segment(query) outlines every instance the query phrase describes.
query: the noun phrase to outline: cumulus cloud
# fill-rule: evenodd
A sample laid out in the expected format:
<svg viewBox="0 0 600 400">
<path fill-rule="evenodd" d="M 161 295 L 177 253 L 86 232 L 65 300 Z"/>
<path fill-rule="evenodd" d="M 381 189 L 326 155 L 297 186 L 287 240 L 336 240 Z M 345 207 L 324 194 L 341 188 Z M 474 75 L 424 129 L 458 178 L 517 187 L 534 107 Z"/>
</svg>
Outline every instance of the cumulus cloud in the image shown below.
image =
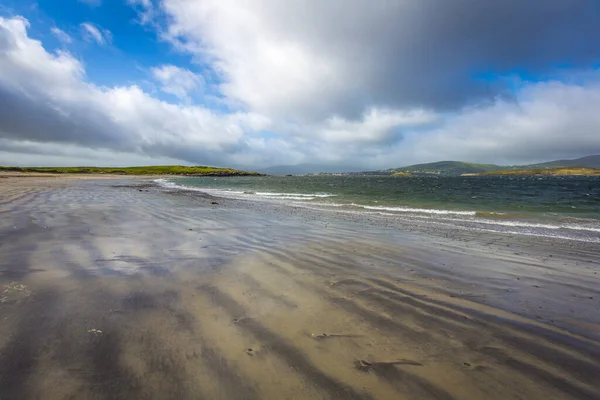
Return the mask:
<svg viewBox="0 0 600 400">
<path fill-rule="evenodd" d="M 152 68 L 151 72 L 155 80 L 159 82 L 161 86 L 161 90 L 166 93 L 171 94 L 182 100 L 186 100 L 189 101 L 189 94 L 201 90 L 204 82 L 202 77 L 186 69 L 171 65 L 163 65 L 161 66 Z"/>
<path fill-rule="evenodd" d="M 24 140 L 13 140 L 0 138 L 0 165 L 8 165 L 62 166 L 67 165 L 90 166 L 113 166 L 146 165 L 158 164 L 165 165 L 181 163 L 181 160 L 157 156 L 152 157 L 147 155 L 117 151 L 113 149 L 94 149 L 63 143 L 45 143 L 42 147 L 39 142 Z"/>
<path fill-rule="evenodd" d="M 67 44 L 72 42 L 72 39 L 67 33 L 60 29 L 56 27 L 52 27 L 50 30 L 53 35 L 60 41 Z"/>
<path fill-rule="evenodd" d="M 28 22 L 21 18 L 0 19 L 0 158 L 20 154 L 54 163 L 64 159 L 78 160 L 77 148 L 97 164 L 115 161 L 109 154 L 132 163 L 148 159 L 255 168 L 279 164 L 314 163 L 341 163 L 365 169 L 384 168 L 443 159 L 486 162 L 517 163 L 600 153 L 600 72 L 594 69 L 600 55 L 592 40 L 600 34 L 595 3 L 582 0 L 549 0 L 542 6 L 509 0 L 439 2 L 434 0 L 383 2 L 329 0 L 311 4 L 302 1 L 164 0 L 158 4 L 147 0 L 128 0 L 139 11 L 139 21 L 159 28 L 159 35 L 219 78 L 213 88 L 230 111 L 216 111 L 192 103 L 193 94 L 203 95 L 203 77 L 173 64 L 158 65 L 150 71 L 162 91 L 174 96 L 173 103 L 158 99 L 135 85 L 100 87 L 88 81 L 83 63 L 65 51 L 50 53 L 27 33 Z M 110 42 L 105 31 L 90 23 L 97 35 L 81 25 L 88 38 L 100 44 Z M 572 69 L 568 75 L 554 68 L 567 59 Z M 510 78 L 516 71 L 532 80 Z M 504 79 L 489 79 L 503 73 Z"/>
<path fill-rule="evenodd" d="M 589 66 L 599 59 L 594 38 L 600 36 L 600 5 L 586 0 L 547 0 L 541 6 L 538 2 L 515 0 L 489 0 L 484 2 L 424 0 L 382 1 L 349 0 L 307 1 L 250 0 L 242 2 L 231 0 L 163 0 L 162 7 L 167 16 L 164 37 L 179 48 L 213 64 L 225 79 L 221 88 L 224 94 L 257 112 L 288 118 L 324 119 L 334 115 L 356 118 L 373 106 L 388 108 L 420 107 L 453 110 L 502 93 L 505 88 L 474 77 L 492 73 L 509 73 L 517 68 L 531 74 L 546 73 L 556 64 L 567 60 L 574 66 Z"/>
<path fill-rule="evenodd" d="M 498 162 L 515 164 L 532 161 L 543 161 L 555 158 L 570 157 L 600 153 L 600 115 L 597 110 L 600 109 L 600 78 L 580 84 L 570 84 L 554 81 L 525 84 L 519 93 L 516 101 L 498 100 L 488 106 L 468 108 L 456 116 L 450 118 L 442 127 L 420 135 L 413 134 L 413 144 L 407 142 L 405 152 L 410 151 L 426 159 L 434 159 L 439 153 L 455 159 L 468 159 L 483 162 L 494 160 Z"/>
<path fill-rule="evenodd" d="M 103 29 L 92 23 L 88 22 L 80 23 L 80 25 L 82 32 L 82 36 L 85 40 L 90 41 L 95 41 L 97 44 L 102 45 L 112 42 L 112 34 L 108 29 Z"/>
<path fill-rule="evenodd" d="M 268 119 L 251 113 L 235 113 L 220 115 L 202 107 L 170 104 L 152 97 L 135 85 L 107 88 L 98 87 L 85 81 L 85 71 L 81 63 L 68 53 L 61 51 L 55 54 L 48 53 L 39 42 L 28 37 L 27 32 L 28 22 L 21 18 L 6 19 L 0 18 L 0 69 L 4 72 L 0 76 L 0 136 L 11 141 L 25 141 L 43 143 L 63 143 L 98 149 L 108 149 L 159 157 L 166 157 L 200 163 L 220 164 L 229 159 L 227 155 L 244 150 L 247 146 L 243 139 L 245 132 L 263 129 L 269 124 Z"/>
<path fill-rule="evenodd" d="M 331 142 L 373 142 L 377 143 L 390 141 L 393 142 L 397 141 L 397 136 L 402 136 L 403 129 L 430 124 L 437 118 L 435 114 L 422 110 L 399 111 L 395 110 L 381 109 L 373 108 L 364 114 L 361 120 L 356 121 L 350 120 L 335 116 L 327 119 L 323 125 L 316 129 L 317 135 L 323 140 Z"/>
</svg>

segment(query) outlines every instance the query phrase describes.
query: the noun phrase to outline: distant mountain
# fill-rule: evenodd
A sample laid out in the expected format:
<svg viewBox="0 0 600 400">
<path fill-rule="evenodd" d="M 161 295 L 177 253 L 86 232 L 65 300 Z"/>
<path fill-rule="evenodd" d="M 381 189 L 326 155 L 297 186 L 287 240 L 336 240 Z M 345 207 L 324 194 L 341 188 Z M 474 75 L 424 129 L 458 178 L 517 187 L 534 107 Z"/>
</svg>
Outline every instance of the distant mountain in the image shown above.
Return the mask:
<svg viewBox="0 0 600 400">
<path fill-rule="evenodd" d="M 297 165 L 290 165 L 274 166 L 258 170 L 257 172 L 270 175 L 298 175 L 320 173 L 332 173 L 353 172 L 361 170 L 353 166 L 335 165 L 304 164 L 299 164 Z"/>
<path fill-rule="evenodd" d="M 382 172 L 397 173 L 422 174 L 433 174 L 454 175 L 458 175 L 466 173 L 477 173 L 486 172 L 503 169 L 506 169 L 506 167 L 490 164 L 477 164 L 464 162 L 450 161 L 442 161 L 438 162 L 413 165 L 405 167 L 390 169 Z"/>
<path fill-rule="evenodd" d="M 524 167 L 531 168 L 547 168 L 570 167 L 579 167 L 596 168 L 600 168 L 600 155 L 593 155 L 570 160 L 559 160 L 553 161 L 537 164 L 532 164 Z"/>
<path fill-rule="evenodd" d="M 504 170 L 540 169 L 555 168 L 580 167 L 585 168 L 600 168 L 600 155 L 593 155 L 570 160 L 557 160 L 543 163 L 515 166 L 503 166 L 491 164 L 478 164 L 454 161 L 443 161 L 431 163 L 411 165 L 404 167 L 390 169 L 376 172 L 383 174 L 405 173 L 419 175 L 450 175 L 473 174 Z"/>
<path fill-rule="evenodd" d="M 454 161 L 441 161 L 437 162 L 413 165 L 385 170 L 360 172 L 358 168 L 346 165 L 310 164 L 287 165 L 270 167 L 259 170 L 257 172 L 270 175 L 298 175 L 320 173 L 353 173 L 385 175 L 400 174 L 429 175 L 450 175 L 473 174 L 504 170 L 517 169 L 562 168 L 571 167 L 594 168 L 600 168 L 600 155 L 593 155 L 570 160 L 558 160 L 542 163 L 525 165 L 505 166 L 490 164 L 482 164 Z"/>
<path fill-rule="evenodd" d="M 477 175 L 569 175 L 592 176 L 600 176 L 600 169 L 585 167 L 558 167 L 556 168 L 541 168 L 519 169 L 512 169 L 496 171 L 492 171 L 479 174 Z"/>
</svg>

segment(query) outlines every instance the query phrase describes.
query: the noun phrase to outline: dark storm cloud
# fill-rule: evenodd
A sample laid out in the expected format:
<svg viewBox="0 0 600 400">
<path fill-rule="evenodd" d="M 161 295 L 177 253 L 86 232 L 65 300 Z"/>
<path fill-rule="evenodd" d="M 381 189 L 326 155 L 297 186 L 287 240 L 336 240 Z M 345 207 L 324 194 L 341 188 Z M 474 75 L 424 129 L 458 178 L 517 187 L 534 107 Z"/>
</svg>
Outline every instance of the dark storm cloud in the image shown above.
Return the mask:
<svg viewBox="0 0 600 400">
<path fill-rule="evenodd" d="M 52 100 L 47 98 L 24 96 L 22 92 L 10 90 L 5 87 L 0 86 L 0 136 L 14 140 L 23 139 L 41 142 L 60 142 L 94 147 L 113 148 L 132 151 L 136 149 L 134 144 L 128 141 L 121 127 L 112 123 L 94 109 L 85 104 L 74 104 L 67 110 L 62 111 L 52 104 Z"/>
<path fill-rule="evenodd" d="M 589 67 L 600 60 L 600 48 L 597 41 L 600 36 L 600 2 L 585 0 L 556 0 L 538 1 L 504 0 L 481 1 L 463 0 L 440 1 L 420 0 L 409 15 L 410 32 L 406 32 L 406 28 L 399 27 L 399 32 L 390 32 L 390 43 L 380 47 L 376 45 L 372 59 L 378 59 L 379 73 L 375 75 L 374 84 L 381 93 L 384 103 L 404 106 L 417 104 L 435 107 L 459 107 L 483 96 L 494 96 L 505 89 L 500 85 L 489 84 L 481 75 L 520 73 L 529 76 L 542 76 L 554 72 L 557 67 L 566 65 L 582 68 Z"/>
<path fill-rule="evenodd" d="M 263 18 L 266 24 L 274 24 L 271 32 L 339 61 L 340 73 L 347 78 L 348 92 L 332 93 L 334 104 L 328 104 L 326 112 L 358 114 L 367 106 L 374 104 L 396 107 L 421 106 L 448 109 L 456 109 L 485 97 L 494 97 L 507 89 L 500 83 L 489 82 L 494 75 L 515 73 L 537 78 L 555 74 L 559 68 L 588 68 L 600 62 L 600 1 L 590 0 L 434 0 L 370 2 L 351 0 L 323 2 L 308 7 L 305 2 L 281 3 L 266 10 Z"/>
</svg>

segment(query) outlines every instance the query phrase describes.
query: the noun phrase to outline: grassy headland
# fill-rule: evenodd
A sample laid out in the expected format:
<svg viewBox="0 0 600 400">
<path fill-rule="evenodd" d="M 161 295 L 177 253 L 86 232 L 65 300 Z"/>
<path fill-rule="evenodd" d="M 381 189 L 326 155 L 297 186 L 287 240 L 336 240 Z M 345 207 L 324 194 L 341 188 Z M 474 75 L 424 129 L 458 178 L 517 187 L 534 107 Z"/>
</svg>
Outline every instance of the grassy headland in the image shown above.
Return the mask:
<svg viewBox="0 0 600 400">
<path fill-rule="evenodd" d="M 12 167 L 0 166 L 0 172 L 44 173 L 61 174 L 104 174 L 127 175 L 169 175 L 192 176 L 262 176 L 262 174 L 227 168 L 220 168 L 204 166 L 149 166 L 127 167 Z"/>
</svg>

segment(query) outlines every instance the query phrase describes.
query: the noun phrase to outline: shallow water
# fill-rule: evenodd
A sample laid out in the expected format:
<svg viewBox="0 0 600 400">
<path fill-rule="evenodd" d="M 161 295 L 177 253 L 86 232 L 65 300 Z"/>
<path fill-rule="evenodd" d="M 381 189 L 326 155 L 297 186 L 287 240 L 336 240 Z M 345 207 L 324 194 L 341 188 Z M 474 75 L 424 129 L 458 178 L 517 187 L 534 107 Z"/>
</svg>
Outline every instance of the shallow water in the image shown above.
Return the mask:
<svg viewBox="0 0 600 400">
<path fill-rule="evenodd" d="M 166 187 L 198 190 L 220 196 L 282 203 L 310 208 L 329 209 L 339 212 L 372 213 L 426 223 L 438 223 L 465 228 L 508 232 L 527 235 L 548 236 L 590 241 L 600 240 L 600 177 L 569 176 L 565 177 L 510 176 L 490 177 L 408 177 L 356 176 L 298 176 L 288 177 L 266 176 L 268 177 L 186 178 L 159 180 Z"/>
</svg>

